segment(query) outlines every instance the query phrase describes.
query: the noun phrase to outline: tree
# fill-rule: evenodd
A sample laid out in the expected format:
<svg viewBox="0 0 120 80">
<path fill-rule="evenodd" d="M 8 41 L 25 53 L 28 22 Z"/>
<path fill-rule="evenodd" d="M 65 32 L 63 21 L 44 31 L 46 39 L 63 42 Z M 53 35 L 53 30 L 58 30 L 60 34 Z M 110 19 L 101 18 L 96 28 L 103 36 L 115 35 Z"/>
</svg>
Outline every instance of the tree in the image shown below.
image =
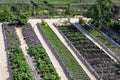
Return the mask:
<svg viewBox="0 0 120 80">
<path fill-rule="evenodd" d="M 3 9 L 2 10 L 0 13 L 0 21 L 1 21 L 4 22 L 2 21 L 7 22 L 12 22 L 15 16 L 10 12 L 10 10 L 9 6 L 7 6 Z"/>
<path fill-rule="evenodd" d="M 107 22 L 111 19 L 112 19 L 113 14 L 113 10 L 114 4 L 112 1 L 113 0 L 97 0 L 96 3 L 97 4 L 95 4 L 89 9 L 87 13 L 89 15 L 87 16 L 93 19 L 93 20 L 99 23 L 103 22 L 103 21 Z"/>
</svg>

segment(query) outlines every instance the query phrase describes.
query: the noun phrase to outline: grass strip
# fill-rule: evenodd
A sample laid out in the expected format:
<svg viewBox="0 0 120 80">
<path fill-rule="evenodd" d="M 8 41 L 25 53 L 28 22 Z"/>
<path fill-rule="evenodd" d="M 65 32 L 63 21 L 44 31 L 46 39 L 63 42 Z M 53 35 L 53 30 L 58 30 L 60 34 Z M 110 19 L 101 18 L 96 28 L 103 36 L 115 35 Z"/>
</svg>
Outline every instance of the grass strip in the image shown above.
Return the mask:
<svg viewBox="0 0 120 80">
<path fill-rule="evenodd" d="M 71 77 L 72 75 L 73 80 L 91 80 L 89 78 L 82 68 L 75 59 L 69 51 L 59 39 L 57 36 L 48 25 L 41 25 L 40 28 L 41 26 L 42 30 L 47 37 L 50 41 L 54 48 L 58 53 L 60 57 L 63 61 L 65 65 L 68 69 L 70 73 Z"/>
</svg>

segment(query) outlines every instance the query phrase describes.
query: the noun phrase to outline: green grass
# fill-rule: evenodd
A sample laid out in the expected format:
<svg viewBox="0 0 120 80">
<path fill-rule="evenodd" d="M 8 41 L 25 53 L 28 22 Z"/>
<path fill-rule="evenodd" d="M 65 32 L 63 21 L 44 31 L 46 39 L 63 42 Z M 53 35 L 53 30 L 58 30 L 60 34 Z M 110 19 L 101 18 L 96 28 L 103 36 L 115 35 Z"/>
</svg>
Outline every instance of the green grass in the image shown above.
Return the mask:
<svg viewBox="0 0 120 80">
<path fill-rule="evenodd" d="M 97 31 L 90 26 L 88 25 L 87 25 L 83 26 L 83 27 L 94 36 L 104 44 L 114 52 L 119 56 L 120 56 L 120 50 L 114 45 L 107 40 Z"/>
<path fill-rule="evenodd" d="M 74 80 L 89 80 L 89 77 L 87 75 L 78 63 L 72 55 L 68 50 L 59 39 L 57 36 L 48 25 L 44 26 L 46 25 L 41 25 L 41 27 L 43 31 L 47 37 L 50 41 L 54 48 L 58 53 L 60 57 L 64 63 L 65 65 L 68 69 L 73 79 Z"/>
</svg>

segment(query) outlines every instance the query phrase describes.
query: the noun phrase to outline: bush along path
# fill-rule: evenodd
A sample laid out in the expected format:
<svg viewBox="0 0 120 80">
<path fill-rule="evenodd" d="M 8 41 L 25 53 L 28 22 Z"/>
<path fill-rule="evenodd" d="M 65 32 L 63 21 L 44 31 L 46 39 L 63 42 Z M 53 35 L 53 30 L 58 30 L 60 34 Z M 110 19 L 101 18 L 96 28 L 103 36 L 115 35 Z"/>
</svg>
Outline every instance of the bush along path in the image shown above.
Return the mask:
<svg viewBox="0 0 120 80">
<path fill-rule="evenodd" d="M 15 26 L 10 25 L 6 24 L 3 24 L 2 27 L 4 35 L 5 41 L 5 45 L 9 54 L 8 53 L 11 68 L 12 72 L 13 80 L 34 80 L 33 76 L 31 72 L 31 70 L 23 54 L 23 52 L 21 48 L 20 47 L 19 39 L 18 38 L 15 31 Z"/>
<path fill-rule="evenodd" d="M 74 79 L 72 80 L 90 80 L 86 73 L 84 71 L 81 67 L 77 62 L 74 57 L 73 57 L 69 51 L 59 39 L 49 26 L 46 24 L 42 24 L 38 27 L 41 27 L 42 30 L 47 37 L 50 41 L 54 48 L 58 53 L 60 57 L 63 61 L 63 62 L 68 69 L 72 78 Z"/>
<path fill-rule="evenodd" d="M 51 61 L 44 49 L 41 44 L 32 27 L 29 23 L 25 25 L 22 27 L 22 33 L 24 36 L 24 38 L 29 48 L 28 47 L 29 55 L 34 59 L 34 63 L 35 62 L 38 74 L 42 74 L 41 75 L 40 77 L 44 80 L 60 80 L 60 78 L 57 73 L 52 63 L 51 62 Z"/>
</svg>

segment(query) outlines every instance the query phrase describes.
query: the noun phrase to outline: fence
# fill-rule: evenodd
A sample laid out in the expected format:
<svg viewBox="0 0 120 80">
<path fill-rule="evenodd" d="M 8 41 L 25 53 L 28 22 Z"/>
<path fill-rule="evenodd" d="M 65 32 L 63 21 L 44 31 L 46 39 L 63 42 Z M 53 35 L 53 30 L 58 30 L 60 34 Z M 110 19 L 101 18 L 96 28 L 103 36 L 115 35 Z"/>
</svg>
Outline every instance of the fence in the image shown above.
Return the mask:
<svg viewBox="0 0 120 80">
<path fill-rule="evenodd" d="M 0 3 L 0 11 L 3 12 L 1 11 L 5 8 L 10 8 L 10 10 L 11 10 L 14 12 L 16 12 L 15 8 L 14 11 L 13 8 L 14 6 L 16 9 L 16 6 L 18 10 L 16 11 L 26 10 L 24 9 L 29 10 L 25 8 L 31 8 L 31 16 L 34 17 L 44 18 L 49 17 L 47 18 L 56 17 L 65 17 L 78 15 L 83 14 L 83 11 L 84 13 L 87 9 L 88 8 L 95 3 L 74 3 L 60 4 L 43 3 L 33 3 L 27 2 L 29 3 L 25 2 L 27 3 L 15 3 L 17 2 L 13 3 L 9 3 L 5 2 L 4 3 Z"/>
</svg>

